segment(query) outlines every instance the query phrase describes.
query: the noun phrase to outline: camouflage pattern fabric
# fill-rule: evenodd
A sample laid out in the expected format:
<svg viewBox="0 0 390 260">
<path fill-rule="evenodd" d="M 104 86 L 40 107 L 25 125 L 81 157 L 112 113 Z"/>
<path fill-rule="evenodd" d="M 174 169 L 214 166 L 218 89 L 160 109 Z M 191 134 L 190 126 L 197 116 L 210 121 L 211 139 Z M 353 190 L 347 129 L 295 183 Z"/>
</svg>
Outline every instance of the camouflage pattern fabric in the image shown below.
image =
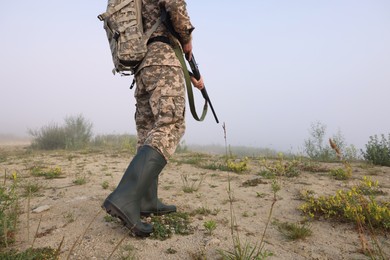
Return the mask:
<svg viewBox="0 0 390 260">
<path fill-rule="evenodd" d="M 161 65 L 163 66 L 151 66 L 143 68 L 138 74 L 136 78 L 137 83 L 137 87 L 135 91 L 135 97 L 137 102 L 136 107 L 135 119 L 138 137 L 138 148 L 144 145 L 149 145 L 157 149 L 164 157 L 168 161 L 171 156 L 175 152 L 176 148 L 185 132 L 185 97 L 184 78 L 182 69 L 177 67 Z"/>
<path fill-rule="evenodd" d="M 183 43 L 187 43 L 191 38 L 191 33 L 194 29 L 190 21 L 186 8 L 186 4 L 184 0 L 143 0 L 142 13 L 144 30 L 147 31 L 154 25 L 156 20 L 160 18 L 160 12 L 159 3 L 164 2 L 168 12 L 170 12 L 172 23 L 176 31 L 178 32 L 182 39 Z M 147 66 L 162 65 L 181 67 L 180 63 L 170 45 L 159 42 L 155 42 L 148 46 L 148 52 L 145 57 L 138 70 L 138 71 Z M 163 36 L 170 37 L 170 34 L 162 23 L 151 36 L 151 38 L 158 36 Z"/>
<path fill-rule="evenodd" d="M 185 131 L 185 81 L 180 62 L 177 58 L 174 51 L 170 45 L 162 42 L 152 42 L 148 47 L 148 51 L 136 74 L 136 88 L 135 92 L 136 104 L 135 120 L 136 124 L 138 139 L 138 148 L 144 145 L 149 145 L 155 148 L 168 160 L 175 151 Z M 183 38 L 183 44 L 191 40 L 191 33 L 194 28 L 191 23 L 186 8 L 186 4 L 184 0 L 164 0 L 167 11 L 171 13 L 171 18 L 175 28 Z M 155 22 L 160 16 L 159 1 L 155 0 L 143 0 L 142 14 L 144 26 L 144 30 L 151 28 Z M 165 25 L 160 25 L 151 37 L 162 36 L 170 37 Z"/>
</svg>

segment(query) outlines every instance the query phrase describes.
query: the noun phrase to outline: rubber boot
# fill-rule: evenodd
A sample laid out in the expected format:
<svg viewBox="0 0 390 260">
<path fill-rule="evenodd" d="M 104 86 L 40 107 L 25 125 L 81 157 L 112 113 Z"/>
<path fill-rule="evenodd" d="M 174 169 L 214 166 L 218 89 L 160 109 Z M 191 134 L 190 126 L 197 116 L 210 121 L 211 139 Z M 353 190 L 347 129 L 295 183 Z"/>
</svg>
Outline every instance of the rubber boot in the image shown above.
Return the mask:
<svg viewBox="0 0 390 260">
<path fill-rule="evenodd" d="M 159 174 L 166 164 L 165 158 L 157 151 L 153 148 L 145 145 L 146 146 L 141 147 L 131 162 L 124 174 L 116 189 L 107 197 L 102 206 L 110 216 L 120 218 L 127 228 L 128 228 L 137 236 L 145 237 L 150 235 L 153 231 L 152 225 L 147 223 L 143 223 L 140 218 L 140 208 L 141 198 L 145 195 L 153 181 L 157 178 Z"/>
<path fill-rule="evenodd" d="M 158 176 L 152 183 L 149 188 L 145 195 L 142 197 L 141 202 L 141 215 L 146 216 L 148 216 L 152 214 L 157 215 L 161 215 L 168 214 L 174 212 L 177 210 L 175 205 L 167 205 L 161 202 L 158 198 Z"/>
</svg>

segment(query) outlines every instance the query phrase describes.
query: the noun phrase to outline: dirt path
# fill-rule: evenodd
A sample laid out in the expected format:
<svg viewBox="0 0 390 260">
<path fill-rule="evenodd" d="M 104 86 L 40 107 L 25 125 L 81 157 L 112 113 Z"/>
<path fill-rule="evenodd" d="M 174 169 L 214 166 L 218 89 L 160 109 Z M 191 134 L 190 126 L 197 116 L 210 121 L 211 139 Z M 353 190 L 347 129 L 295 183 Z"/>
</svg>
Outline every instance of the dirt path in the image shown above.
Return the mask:
<svg viewBox="0 0 390 260">
<path fill-rule="evenodd" d="M 21 185 L 37 185 L 41 188 L 38 195 L 31 197 L 30 201 L 25 197 L 20 200 L 22 214 L 19 219 L 19 229 L 14 246 L 18 251 L 33 246 L 58 248 L 62 242 L 60 259 L 107 259 L 122 239 L 119 247 L 114 253 L 111 259 L 133 259 L 129 255 L 137 259 L 219 259 L 218 250 L 232 250 L 233 245 L 230 226 L 231 212 L 228 196 L 228 176 L 231 177 L 231 189 L 234 195 L 234 213 L 237 223 L 236 229 L 243 244 L 256 245 L 262 237 L 273 199 L 271 188 L 271 180 L 263 178 L 256 186 L 243 186 L 244 182 L 259 177 L 260 165 L 257 161 L 251 162 L 250 170 L 243 174 L 228 173 L 224 171 L 202 169 L 190 164 L 180 163 L 183 155 L 176 155 L 164 170 L 160 177 L 159 195 L 165 202 L 175 204 L 180 212 L 192 213 L 200 209 L 208 209 L 210 214 L 193 214 L 189 221 L 194 233 L 186 236 L 176 235 L 163 241 L 150 238 L 138 239 L 127 235 L 128 231 L 115 221 L 108 221 L 100 206 L 105 198 L 119 181 L 131 158 L 126 152 L 111 151 L 95 152 L 27 152 L 24 146 L 0 146 L 3 159 L 0 163 L 0 174 L 16 172 Z M 369 259 L 360 253 L 360 240 L 354 225 L 338 223 L 326 220 L 312 221 L 310 226 L 313 234 L 304 240 L 289 241 L 278 231 L 276 225 L 270 224 L 265 237 L 265 249 L 274 254 L 267 259 Z M 325 173 L 316 173 L 302 172 L 298 177 L 290 178 L 284 177 L 279 179 L 281 190 L 277 193 L 278 199 L 273 210 L 272 219 L 284 222 L 298 222 L 304 218 L 297 209 L 303 202 L 297 198 L 302 189 L 311 190 L 320 195 L 329 195 L 359 182 L 363 176 L 369 175 L 383 185 L 381 189 L 387 193 L 380 198 L 389 202 L 390 184 L 390 168 L 380 167 L 365 169 L 353 164 L 353 179 L 346 181 L 337 181 L 331 178 Z M 30 175 L 34 165 L 61 169 L 61 178 L 47 179 Z M 191 193 L 183 192 L 183 179 L 184 175 L 191 185 L 201 182 L 198 190 Z M 386 255 L 390 256 L 390 245 L 388 237 L 384 235 L 378 238 Z M 215 221 L 217 227 L 210 235 L 204 227 L 205 221 Z M 340 164 L 330 164 L 326 167 L 340 167 Z M 46 209 L 39 213 L 33 213 L 37 209 Z M 82 182 L 86 184 L 78 185 L 73 182 Z M 108 184 L 108 189 L 102 188 Z"/>
</svg>

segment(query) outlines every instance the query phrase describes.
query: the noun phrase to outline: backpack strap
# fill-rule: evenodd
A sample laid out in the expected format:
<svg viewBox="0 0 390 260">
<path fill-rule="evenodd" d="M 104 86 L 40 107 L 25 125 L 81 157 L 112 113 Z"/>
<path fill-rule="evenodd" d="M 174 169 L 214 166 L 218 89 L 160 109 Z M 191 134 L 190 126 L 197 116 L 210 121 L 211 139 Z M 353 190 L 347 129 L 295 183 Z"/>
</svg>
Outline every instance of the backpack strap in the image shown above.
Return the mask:
<svg viewBox="0 0 390 260">
<path fill-rule="evenodd" d="M 98 19 L 102 21 L 108 17 L 119 11 L 126 6 L 132 2 L 134 0 L 126 0 L 121 3 L 117 5 L 112 7 L 109 11 L 106 11 L 106 12 L 99 15 L 98 14 Z M 135 12 L 136 10 L 134 9 L 133 11 Z"/>
<path fill-rule="evenodd" d="M 150 39 L 151 35 L 155 32 L 159 25 L 162 23 L 161 18 L 158 18 L 158 19 L 155 23 L 148 31 L 144 33 L 144 39 L 146 43 L 149 39 Z"/>
</svg>

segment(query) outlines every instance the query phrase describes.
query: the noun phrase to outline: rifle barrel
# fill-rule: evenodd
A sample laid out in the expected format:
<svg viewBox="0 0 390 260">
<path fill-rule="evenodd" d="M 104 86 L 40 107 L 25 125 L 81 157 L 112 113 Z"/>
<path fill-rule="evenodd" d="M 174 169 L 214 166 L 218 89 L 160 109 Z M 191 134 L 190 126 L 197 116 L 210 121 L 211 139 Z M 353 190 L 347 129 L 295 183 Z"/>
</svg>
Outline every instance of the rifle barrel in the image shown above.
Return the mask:
<svg viewBox="0 0 390 260">
<path fill-rule="evenodd" d="M 198 66 L 195 59 L 194 55 L 192 53 L 192 57 L 190 61 L 189 60 L 189 65 L 190 65 L 192 73 L 197 80 L 199 80 L 201 76 L 199 70 Z M 204 98 L 208 103 L 209 104 L 215 119 L 218 124 L 219 122 L 219 121 L 208 94 L 205 86 L 203 86 L 203 88 L 201 91 L 202 95 Z"/>
<path fill-rule="evenodd" d="M 212 111 L 214 117 L 217 123 L 219 123 L 219 121 L 215 111 L 212 104 L 207 92 L 206 87 L 205 89 L 205 85 L 201 91 L 202 94 L 204 98 L 208 103 L 209 104 Z"/>
</svg>

